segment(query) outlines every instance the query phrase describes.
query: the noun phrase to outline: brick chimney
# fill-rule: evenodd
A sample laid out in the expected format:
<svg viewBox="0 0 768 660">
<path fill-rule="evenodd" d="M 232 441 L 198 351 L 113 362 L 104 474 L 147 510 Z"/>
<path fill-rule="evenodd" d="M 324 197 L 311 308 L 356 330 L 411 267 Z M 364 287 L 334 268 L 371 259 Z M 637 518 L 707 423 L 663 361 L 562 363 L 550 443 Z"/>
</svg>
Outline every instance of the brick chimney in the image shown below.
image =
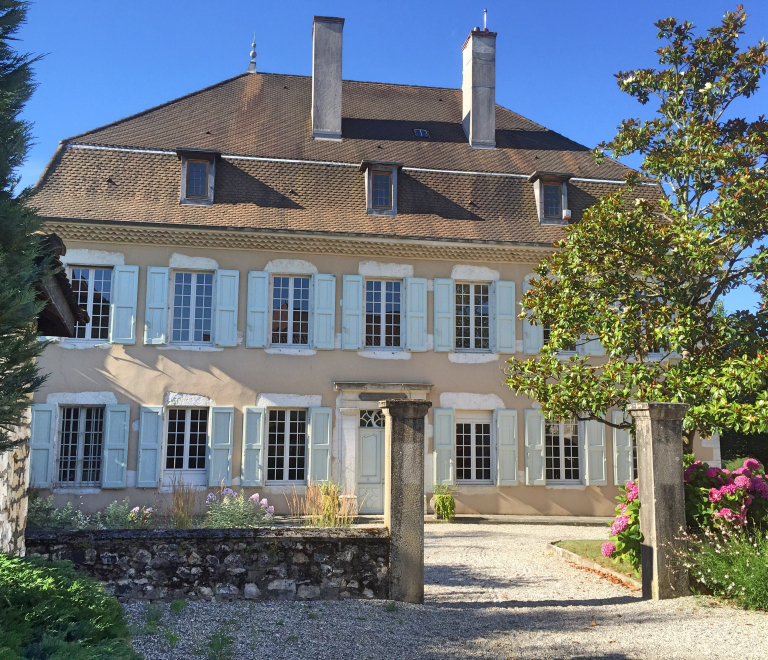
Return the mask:
<svg viewBox="0 0 768 660">
<path fill-rule="evenodd" d="M 312 134 L 315 139 L 341 140 L 342 94 L 342 34 L 344 18 L 313 16 L 313 58 L 312 81 Z"/>
<path fill-rule="evenodd" d="M 471 147 L 490 149 L 495 148 L 495 62 L 497 33 L 475 27 L 470 33 L 463 46 L 463 70 L 462 93 L 463 104 L 462 125 Z"/>
</svg>

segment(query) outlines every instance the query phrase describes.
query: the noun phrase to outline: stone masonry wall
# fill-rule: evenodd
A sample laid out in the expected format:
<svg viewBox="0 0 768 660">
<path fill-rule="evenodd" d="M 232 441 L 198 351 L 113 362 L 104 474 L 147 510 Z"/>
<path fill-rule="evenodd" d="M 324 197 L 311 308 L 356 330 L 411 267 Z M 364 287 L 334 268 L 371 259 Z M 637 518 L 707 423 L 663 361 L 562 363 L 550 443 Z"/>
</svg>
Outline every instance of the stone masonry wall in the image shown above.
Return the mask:
<svg viewBox="0 0 768 660">
<path fill-rule="evenodd" d="M 273 528 L 253 530 L 153 530 L 53 531 L 29 530 L 27 534 L 27 556 L 41 556 L 51 560 L 68 559 L 74 562 L 77 569 L 91 575 L 104 583 L 108 591 L 122 600 L 169 600 L 182 598 L 194 600 L 271 599 L 300 599 L 387 598 L 389 594 L 388 572 L 390 545 L 386 530 L 382 528 L 331 529 Z"/>
<path fill-rule="evenodd" d="M 0 553 L 23 556 L 25 551 L 24 536 L 27 514 L 27 497 L 29 445 L 25 443 L 0 454 Z"/>
</svg>

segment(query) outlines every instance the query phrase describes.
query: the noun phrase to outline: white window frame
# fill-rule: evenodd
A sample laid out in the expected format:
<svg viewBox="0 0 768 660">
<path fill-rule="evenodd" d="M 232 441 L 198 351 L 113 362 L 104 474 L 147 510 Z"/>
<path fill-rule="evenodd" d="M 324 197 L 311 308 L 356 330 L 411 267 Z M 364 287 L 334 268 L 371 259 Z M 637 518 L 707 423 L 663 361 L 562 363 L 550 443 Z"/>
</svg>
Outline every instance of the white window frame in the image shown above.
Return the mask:
<svg viewBox="0 0 768 660">
<path fill-rule="evenodd" d="M 454 334 L 454 348 L 455 352 L 488 353 L 492 352 L 493 340 L 493 306 L 495 301 L 493 299 L 493 286 L 491 282 L 466 281 L 454 281 L 453 302 L 455 311 Z M 478 348 L 474 346 L 475 340 L 474 332 L 476 315 L 474 302 L 475 290 L 475 286 L 486 286 L 488 290 L 488 346 L 485 348 Z M 458 296 L 457 287 L 467 285 L 470 287 L 470 316 L 470 339 L 473 346 L 469 348 L 460 348 L 456 345 L 459 339 L 458 332 Z"/>
<path fill-rule="evenodd" d="M 264 483 L 268 485 L 286 486 L 295 485 L 306 485 L 308 481 L 309 457 L 309 430 L 310 412 L 309 408 L 293 407 L 275 407 L 266 409 L 264 433 L 264 447 L 266 454 L 264 462 Z M 289 468 L 288 464 L 289 456 L 287 452 L 290 446 L 290 412 L 304 412 L 304 478 L 294 480 L 285 478 Z M 285 429 L 283 433 L 283 441 L 282 445 L 284 449 L 283 460 L 283 479 L 269 479 L 270 463 L 270 424 L 271 412 L 285 412 Z"/>
<path fill-rule="evenodd" d="M 270 278 L 269 297 L 269 345 L 275 347 L 309 348 L 312 346 L 313 312 L 313 279 L 312 275 L 306 274 L 290 275 L 286 274 L 272 274 Z M 287 343 L 273 342 L 274 304 L 274 282 L 277 277 L 287 277 L 289 281 L 288 312 L 289 316 L 288 320 L 289 326 Z M 309 280 L 308 290 L 307 331 L 307 343 L 293 343 L 293 326 L 292 315 L 294 300 L 294 280 L 297 278 Z"/>
<path fill-rule="evenodd" d="M 82 265 L 77 264 L 67 266 L 67 275 L 70 281 L 73 282 L 73 273 L 75 269 L 89 269 L 88 288 L 88 294 L 86 304 L 86 310 L 90 319 L 85 326 L 85 337 L 80 338 L 76 337 L 71 338 L 72 341 L 85 342 L 110 342 L 111 318 L 109 307 L 113 301 L 110 297 L 107 313 L 107 334 L 106 338 L 91 338 L 92 326 L 93 299 L 95 291 L 93 283 L 95 279 L 95 270 L 102 270 L 110 272 L 110 296 L 114 296 L 114 267 L 106 265 Z"/>
<path fill-rule="evenodd" d="M 544 432 L 543 442 L 544 446 L 544 474 L 547 485 L 580 485 L 584 483 L 584 477 L 586 465 L 585 456 L 585 451 L 583 439 L 582 425 L 575 420 L 569 420 L 568 423 L 573 424 L 577 438 L 577 454 L 579 475 L 578 479 L 567 479 L 563 476 L 566 469 L 565 462 L 564 421 L 558 421 L 559 431 L 560 473 L 562 478 L 556 479 L 551 479 L 547 477 L 548 465 L 547 463 L 548 459 L 547 452 L 548 448 L 547 439 L 547 425 L 552 423 L 545 419 L 543 432 Z"/>
<path fill-rule="evenodd" d="M 164 408 L 163 421 L 162 456 L 162 462 L 161 466 L 162 478 L 161 482 L 163 487 L 171 487 L 174 481 L 182 481 L 186 484 L 197 486 L 207 486 L 210 463 L 210 457 L 208 451 L 212 416 L 210 407 L 204 406 L 173 406 Z M 205 465 L 201 468 L 189 468 L 189 451 L 191 428 L 191 410 L 207 410 L 205 454 Z M 185 415 L 184 447 L 182 468 L 167 468 L 169 440 L 170 412 L 172 411 L 184 411 Z"/>
<path fill-rule="evenodd" d="M 472 411 L 464 412 L 456 411 L 454 415 L 453 438 L 455 457 L 454 477 L 457 485 L 495 485 L 496 475 L 496 447 L 497 439 L 495 427 L 493 423 L 493 411 Z M 458 424 L 471 424 L 471 450 L 470 467 L 473 475 L 471 479 L 458 479 L 458 461 L 457 428 Z M 487 424 L 489 428 L 490 455 L 489 459 L 490 465 L 490 477 L 486 479 L 476 479 L 476 472 L 477 447 L 476 440 L 476 424 Z"/>
<path fill-rule="evenodd" d="M 103 464 L 106 416 L 106 408 L 102 405 L 72 404 L 60 404 L 58 410 L 56 436 L 56 454 L 54 488 L 100 488 L 103 476 Z M 82 481 L 82 475 L 84 459 L 85 435 L 85 409 L 98 409 L 102 410 L 100 453 L 98 460 L 98 469 L 99 479 L 94 481 Z M 61 464 L 62 458 L 64 412 L 66 408 L 78 409 L 78 424 L 77 445 L 75 463 L 75 469 L 76 479 L 72 481 L 62 481 L 60 477 Z"/>
<path fill-rule="evenodd" d="M 368 163 L 366 168 L 365 177 L 366 201 L 366 212 L 368 215 L 389 216 L 397 216 L 397 210 L 398 172 L 398 167 Z M 373 202 L 373 171 L 378 172 L 385 172 L 390 174 L 391 207 L 387 208 L 382 208 L 374 207 Z"/>
<path fill-rule="evenodd" d="M 168 331 L 168 337 L 171 345 L 192 346 L 209 346 L 214 344 L 215 340 L 214 334 L 215 330 L 216 300 L 216 272 L 209 270 L 197 270 L 175 269 L 171 271 L 170 281 Z M 177 340 L 173 339 L 174 331 L 173 325 L 175 314 L 175 293 L 176 275 L 186 273 L 193 275 L 191 295 L 190 296 L 189 340 Z M 198 275 L 211 275 L 211 321 L 210 340 L 194 341 L 194 318 L 196 306 L 196 283 Z"/>
<path fill-rule="evenodd" d="M 371 278 L 365 278 L 363 282 L 363 307 L 362 338 L 363 350 L 370 351 L 400 351 L 404 350 L 405 342 L 405 280 L 396 278 L 381 278 L 373 277 Z M 399 346 L 386 346 L 386 311 L 385 307 L 386 303 L 386 284 L 389 282 L 395 282 L 400 284 L 400 311 L 399 326 L 400 330 L 399 335 Z M 381 321 L 380 328 L 379 337 L 381 345 L 377 346 L 373 345 L 367 345 L 367 339 L 368 335 L 367 330 L 368 323 L 367 322 L 367 286 L 368 282 L 380 282 L 382 286 L 381 294 L 382 298 L 381 302 L 382 308 L 380 316 Z"/>
</svg>

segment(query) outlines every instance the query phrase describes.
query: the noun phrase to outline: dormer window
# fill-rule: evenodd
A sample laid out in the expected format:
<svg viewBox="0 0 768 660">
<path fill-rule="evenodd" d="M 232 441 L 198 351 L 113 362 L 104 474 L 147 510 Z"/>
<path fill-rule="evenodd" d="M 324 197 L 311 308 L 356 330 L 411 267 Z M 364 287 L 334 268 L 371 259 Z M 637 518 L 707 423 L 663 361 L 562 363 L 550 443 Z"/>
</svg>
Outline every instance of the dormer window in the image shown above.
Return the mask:
<svg viewBox="0 0 768 660">
<path fill-rule="evenodd" d="M 541 224 L 558 224 L 567 225 L 571 217 L 571 213 L 569 209 L 567 196 L 568 188 L 567 182 L 573 175 L 568 173 L 535 171 L 527 180 L 533 184 L 538 219 Z"/>
<path fill-rule="evenodd" d="M 180 203 L 187 205 L 212 205 L 214 198 L 214 189 L 216 162 L 220 156 L 218 152 L 208 150 L 179 148 L 175 151 L 181 162 L 181 180 Z"/>
<path fill-rule="evenodd" d="M 562 195 L 560 183 L 544 183 L 542 187 L 544 192 L 543 196 L 544 200 L 543 204 L 544 208 L 544 218 L 549 219 L 554 219 L 558 220 L 562 219 L 561 208 L 561 199 Z"/>
<path fill-rule="evenodd" d="M 430 133 L 427 129 L 415 128 L 414 130 L 413 128 L 414 135 L 415 137 L 423 139 L 427 139 L 431 138 Z"/>
<path fill-rule="evenodd" d="M 359 169 L 365 173 L 366 207 L 366 212 L 370 215 L 378 215 L 397 216 L 397 177 L 399 168 L 402 167 L 402 163 L 398 163 L 378 161 L 363 161 Z"/>
</svg>

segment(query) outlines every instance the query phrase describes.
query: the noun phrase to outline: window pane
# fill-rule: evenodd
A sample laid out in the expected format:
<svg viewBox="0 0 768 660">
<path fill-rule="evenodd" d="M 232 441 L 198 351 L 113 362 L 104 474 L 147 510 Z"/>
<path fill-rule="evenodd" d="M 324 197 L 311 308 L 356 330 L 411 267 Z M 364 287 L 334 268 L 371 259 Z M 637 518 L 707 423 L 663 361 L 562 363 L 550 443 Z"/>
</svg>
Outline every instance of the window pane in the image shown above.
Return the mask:
<svg viewBox="0 0 768 660">
<path fill-rule="evenodd" d="M 385 340 L 385 346 L 400 347 L 400 330 L 401 308 L 401 282 L 385 282 L 385 289 L 386 293 Z"/>
<path fill-rule="evenodd" d="M 77 451 L 79 431 L 80 413 L 79 408 L 71 407 L 66 407 L 61 410 L 62 418 L 59 453 L 59 465 L 58 478 L 59 482 L 76 482 L 77 476 Z"/>
<path fill-rule="evenodd" d="M 109 312 L 111 297 L 112 269 L 94 269 L 93 274 L 93 298 L 92 309 L 88 310 L 91 321 L 91 339 L 107 340 L 109 337 Z"/>
<path fill-rule="evenodd" d="M 561 216 L 560 206 L 561 200 L 561 185 L 544 185 L 544 215 L 548 217 L 553 217 L 560 218 Z"/>
<path fill-rule="evenodd" d="M 491 480 L 491 451 L 490 424 L 486 423 L 475 423 L 475 479 L 480 480 Z"/>
<path fill-rule="evenodd" d="M 547 420 L 545 423 L 545 456 L 546 480 L 561 480 L 560 430 L 560 424 L 556 421 Z"/>
<path fill-rule="evenodd" d="M 300 481 L 305 479 L 306 445 L 306 411 L 291 410 L 290 412 L 289 445 L 288 480 L 298 480 Z"/>
<path fill-rule="evenodd" d="M 271 342 L 274 344 L 288 344 L 289 290 L 289 277 L 273 277 L 273 284 L 272 315 L 272 337 Z"/>
<path fill-rule="evenodd" d="M 456 318 L 456 349 L 467 349 L 471 348 L 471 331 L 470 284 L 456 284 L 455 314 Z"/>
<path fill-rule="evenodd" d="M 84 268 L 72 268 L 71 282 L 72 290 L 76 296 L 78 305 L 87 310 L 88 295 L 89 287 L 90 269 Z M 75 338 L 86 339 L 86 324 L 80 323 L 76 323 L 75 328 Z"/>
<path fill-rule="evenodd" d="M 102 454 L 103 438 L 104 409 L 98 407 L 84 408 L 85 422 L 83 431 L 83 446 L 82 483 L 95 483 L 100 482 L 100 471 Z"/>
<path fill-rule="evenodd" d="M 474 286 L 473 306 L 474 308 L 474 326 L 473 330 L 474 342 L 473 348 L 478 349 L 488 349 L 490 345 L 489 340 L 489 285 L 485 284 L 478 284 Z"/>
<path fill-rule="evenodd" d="M 208 429 L 208 409 L 193 409 L 189 411 L 190 415 L 190 427 L 188 457 L 188 469 L 204 469 L 206 465 L 207 439 Z"/>
<path fill-rule="evenodd" d="M 208 164 L 203 162 L 197 162 L 189 161 L 187 169 L 187 197 L 208 197 L 207 175 Z"/>
<path fill-rule="evenodd" d="M 284 481 L 285 446 L 286 420 L 286 410 L 269 410 L 268 437 L 267 481 Z"/>
<path fill-rule="evenodd" d="M 192 273 L 182 272 L 176 272 L 174 280 L 174 297 L 173 318 L 172 341 L 179 342 L 186 342 L 190 341 L 190 321 L 192 298 Z"/>
<path fill-rule="evenodd" d="M 186 410 L 174 409 L 168 410 L 169 418 L 167 436 L 166 463 L 166 469 L 183 469 L 184 465 L 184 442 L 186 426 Z"/>
<path fill-rule="evenodd" d="M 457 480 L 472 480 L 472 459 L 471 455 L 472 447 L 471 429 L 472 425 L 468 423 L 456 423 L 456 476 Z"/>
<path fill-rule="evenodd" d="M 580 474 L 578 436 L 577 423 L 572 420 L 563 423 L 563 447 L 564 479 L 569 480 L 579 480 Z"/>
<path fill-rule="evenodd" d="M 310 342 L 308 338 L 309 332 L 309 278 L 297 277 L 293 279 L 293 293 L 292 344 L 306 345 Z"/>
<path fill-rule="evenodd" d="M 384 417 L 381 410 L 366 410 L 360 412 L 360 428 L 384 428 Z"/>
<path fill-rule="evenodd" d="M 381 332 L 382 298 L 381 293 L 382 285 L 382 281 L 366 281 L 366 292 L 365 296 L 366 308 L 366 323 L 365 346 L 381 346 Z"/>
<path fill-rule="evenodd" d="M 391 191 L 391 172 L 373 171 L 372 176 L 372 202 L 373 208 L 384 209 L 392 209 Z"/>
<path fill-rule="evenodd" d="M 195 315 L 194 342 L 211 342 L 212 315 L 212 293 L 213 273 L 196 273 L 195 302 Z"/>
</svg>

